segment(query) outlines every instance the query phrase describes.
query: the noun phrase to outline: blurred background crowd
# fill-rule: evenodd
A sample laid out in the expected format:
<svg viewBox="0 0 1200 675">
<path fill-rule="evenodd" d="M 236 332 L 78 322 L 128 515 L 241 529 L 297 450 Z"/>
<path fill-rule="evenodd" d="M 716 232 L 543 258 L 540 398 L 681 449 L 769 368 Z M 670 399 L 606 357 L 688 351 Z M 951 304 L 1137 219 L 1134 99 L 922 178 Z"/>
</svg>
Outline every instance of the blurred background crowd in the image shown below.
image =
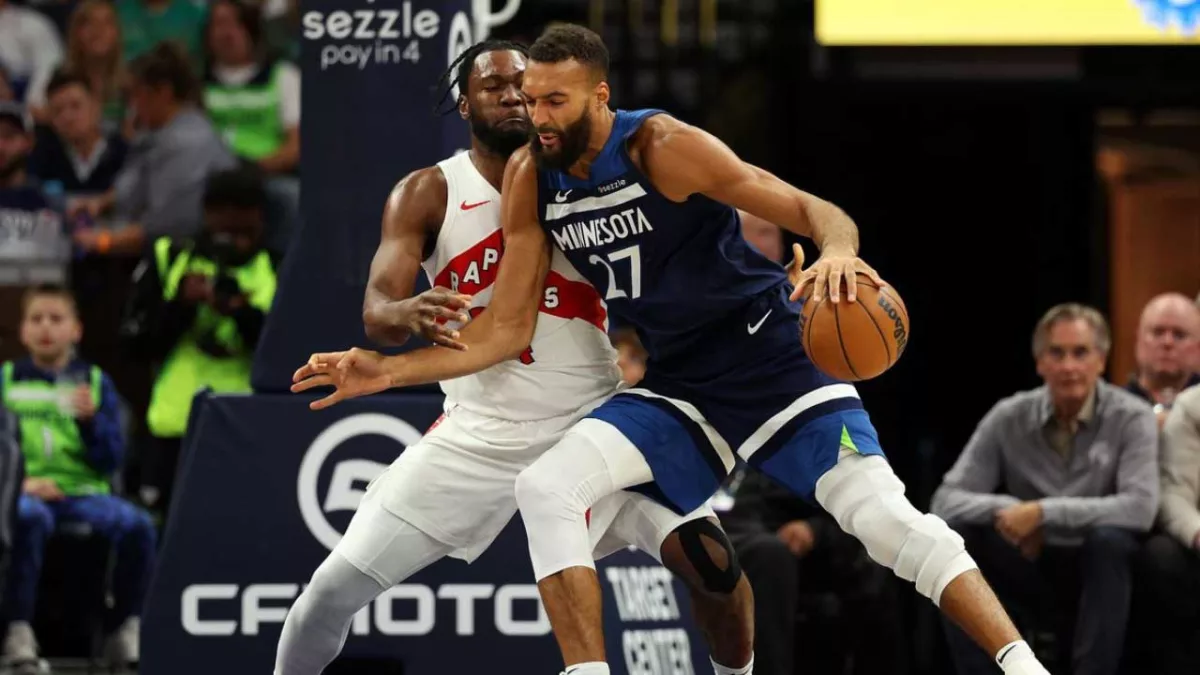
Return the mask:
<svg viewBox="0 0 1200 675">
<path fill-rule="evenodd" d="M 892 374 L 863 386 L 863 394 L 911 495 L 958 529 L 1037 649 L 1063 673 L 1196 673 L 1200 668 L 1200 95 L 1186 51 L 932 55 L 920 51 L 837 53 L 816 44 L 810 2 L 723 2 L 720 22 L 687 3 L 664 2 L 701 36 L 693 42 L 652 23 L 658 3 L 641 20 L 601 2 L 528 1 L 500 35 L 528 41 L 553 19 L 586 22 L 610 39 L 619 107 L 661 106 L 714 132 L 747 159 L 844 206 L 861 223 L 864 256 L 905 294 L 913 318 L 914 346 Z M 249 392 L 251 364 L 300 215 L 301 93 L 299 10 L 294 0 L 0 0 L 0 300 L 1 506 L 5 664 L 43 667 L 42 656 L 103 652 L 117 665 L 137 664 L 139 613 L 177 475 L 179 453 L 195 391 Z M 987 673 L 992 666 L 950 626 L 944 626 L 825 515 L 759 476 L 737 474 L 715 499 L 757 593 L 756 673 Z M 783 264 L 793 240 L 771 223 L 748 217 L 742 227 L 750 243 Z M 634 334 L 614 333 L 627 381 L 639 380 L 646 361 Z"/>
</svg>

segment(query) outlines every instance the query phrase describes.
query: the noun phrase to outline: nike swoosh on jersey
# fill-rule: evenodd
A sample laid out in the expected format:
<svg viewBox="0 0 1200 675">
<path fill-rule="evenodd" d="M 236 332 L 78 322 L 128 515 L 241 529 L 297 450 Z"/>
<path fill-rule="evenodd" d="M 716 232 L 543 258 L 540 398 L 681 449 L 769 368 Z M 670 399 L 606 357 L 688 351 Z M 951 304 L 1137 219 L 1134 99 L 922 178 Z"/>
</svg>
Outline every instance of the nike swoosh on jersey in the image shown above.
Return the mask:
<svg viewBox="0 0 1200 675">
<path fill-rule="evenodd" d="M 466 211 L 476 208 L 488 203 L 492 200 L 487 200 L 472 204 L 467 204 L 464 200 L 460 206 L 461 210 Z"/>
<path fill-rule="evenodd" d="M 767 312 L 758 322 L 752 325 L 747 324 L 747 329 L 748 333 L 752 335 L 756 333 L 763 324 L 767 318 L 773 311 L 773 309 Z"/>
<path fill-rule="evenodd" d="M 568 197 L 570 193 L 573 189 L 568 189 L 565 193 L 557 192 L 555 196 L 555 202 L 560 203 L 565 202 Z"/>
</svg>

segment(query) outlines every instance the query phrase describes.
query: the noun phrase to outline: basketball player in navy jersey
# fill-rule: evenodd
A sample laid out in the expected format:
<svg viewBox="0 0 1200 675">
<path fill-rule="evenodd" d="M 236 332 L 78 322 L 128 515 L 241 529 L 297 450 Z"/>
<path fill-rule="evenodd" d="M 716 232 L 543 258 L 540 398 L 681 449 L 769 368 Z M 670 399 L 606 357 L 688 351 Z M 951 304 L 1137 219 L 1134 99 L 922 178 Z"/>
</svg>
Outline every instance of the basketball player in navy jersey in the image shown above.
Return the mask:
<svg viewBox="0 0 1200 675">
<path fill-rule="evenodd" d="M 580 26 L 551 27 L 532 45 L 522 87 L 537 135 L 508 161 L 503 183 L 502 222 L 506 246 L 489 309 L 462 329 L 464 352 L 437 348 L 392 358 L 361 350 L 314 355 L 296 374 L 298 390 L 331 383 L 336 390 L 313 407 L 324 407 L 345 398 L 469 373 L 491 365 L 492 354 L 529 342 L 527 336 L 510 328 L 537 311 L 549 245 L 557 246 L 604 296 L 611 316 L 636 329 L 649 355 L 644 381 L 595 409 L 517 478 L 516 492 L 541 593 L 570 675 L 606 675 L 600 589 L 590 556 L 584 513 L 599 498 L 622 489 L 638 490 L 685 514 L 712 495 L 739 458 L 827 510 L 847 532 L 861 540 L 871 557 L 911 583 L 964 629 L 1010 675 L 1047 675 L 965 550 L 963 540 L 940 519 L 915 510 L 884 456 L 874 429 L 853 386 L 824 376 L 807 358 L 798 340 L 799 297 L 855 300 L 857 271 L 883 282 L 858 256 L 858 228 L 842 210 L 742 161 L 719 140 L 658 110 L 614 111 L 609 108 L 608 53 L 599 36 Z M 750 248 L 739 235 L 738 208 L 815 240 L 822 254 L 792 288 L 785 270 Z"/>
<path fill-rule="evenodd" d="M 516 475 L 557 439 L 582 412 L 562 416 L 562 411 L 612 392 L 618 383 L 615 356 L 566 329 L 533 345 L 574 343 L 574 350 L 536 371 L 530 364 L 511 362 L 513 369 L 484 373 L 488 387 L 505 394 L 501 408 L 469 384 L 447 392 L 450 413 L 373 484 L 342 539 L 316 571 L 286 617 L 277 651 L 275 675 L 317 675 L 340 653 L 355 613 L 385 590 L 444 556 L 473 560 L 495 537 L 516 508 L 513 496 Z M 465 240 L 491 234 L 499 225 L 501 212 L 473 208 L 460 199 L 484 182 L 492 195 L 500 186 L 508 156 L 527 142 L 530 126 L 520 89 L 526 59 L 523 45 L 490 39 L 468 47 L 447 69 L 440 89 L 471 128 L 470 152 L 416 171 L 398 183 L 385 208 L 380 245 L 372 264 L 364 305 L 364 323 L 372 339 L 383 344 L 403 344 L 413 332 L 447 348 L 460 349 L 452 323 L 438 323 L 435 318 L 454 319 L 473 304 L 454 289 L 436 287 L 413 297 L 415 280 L 425 262 L 442 260 Z M 709 509 L 681 516 L 641 495 L 622 494 L 598 503 L 590 518 L 598 557 L 631 544 L 642 548 L 682 579 L 689 590 L 696 623 L 704 634 L 716 675 L 748 670 L 753 659 L 753 597 L 727 538 Z M 603 332 L 591 325 L 583 329 L 604 340 Z M 587 377 L 607 369 L 609 376 Z M 574 388 L 563 384 L 584 379 Z"/>
</svg>

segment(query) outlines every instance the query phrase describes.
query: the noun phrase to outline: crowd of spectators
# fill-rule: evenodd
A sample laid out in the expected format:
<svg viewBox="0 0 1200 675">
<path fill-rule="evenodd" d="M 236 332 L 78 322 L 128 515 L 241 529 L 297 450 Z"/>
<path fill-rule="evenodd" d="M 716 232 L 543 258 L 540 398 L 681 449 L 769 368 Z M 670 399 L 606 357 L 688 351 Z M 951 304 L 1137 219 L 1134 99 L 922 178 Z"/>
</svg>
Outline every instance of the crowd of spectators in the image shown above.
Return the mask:
<svg viewBox="0 0 1200 675">
<path fill-rule="evenodd" d="M 295 0 L 0 0 L 0 315 L 0 438 L 0 483 L 13 485 L 13 503 L 0 504 L 0 517 L 16 526 L 0 529 L 3 558 L 3 666 L 36 670 L 45 667 L 35 613 L 44 553 L 56 537 L 71 536 L 107 541 L 111 566 L 111 606 L 103 623 L 108 655 L 117 667 L 138 662 L 138 620 L 174 478 L 179 449 L 194 391 L 250 392 L 250 361 L 275 294 L 276 272 L 299 218 L 300 100 L 297 7 Z"/>
</svg>

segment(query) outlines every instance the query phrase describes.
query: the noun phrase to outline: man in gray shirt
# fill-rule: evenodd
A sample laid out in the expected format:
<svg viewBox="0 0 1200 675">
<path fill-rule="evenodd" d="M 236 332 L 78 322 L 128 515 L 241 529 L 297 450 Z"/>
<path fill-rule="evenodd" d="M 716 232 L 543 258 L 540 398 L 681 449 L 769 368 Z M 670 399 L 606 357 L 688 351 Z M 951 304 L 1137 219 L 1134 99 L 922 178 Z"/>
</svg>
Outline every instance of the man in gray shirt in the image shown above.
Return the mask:
<svg viewBox="0 0 1200 675">
<path fill-rule="evenodd" d="M 1074 625 L 1073 640 L 1059 627 L 1059 645 L 1071 645 L 1070 664 L 1074 675 L 1116 675 L 1121 658 L 1130 603 L 1132 557 L 1138 546 L 1137 534 L 1146 532 L 1154 520 L 1159 498 L 1156 420 L 1149 404 L 1101 379 L 1111 340 L 1106 320 L 1094 309 L 1074 304 L 1054 306 L 1039 322 L 1033 336 L 1033 351 L 1044 386 L 1002 399 L 985 416 L 933 498 L 932 511 L 950 523 L 967 540 L 967 548 L 1006 605 L 1021 614 L 1043 615 L 1047 598 L 1052 598 L 1065 625 Z M 994 673 L 994 665 L 956 626 L 945 624 L 958 674 Z"/>
<path fill-rule="evenodd" d="M 208 175 L 235 166 L 237 161 L 201 110 L 194 103 L 198 83 L 185 56 L 174 44 L 162 43 L 133 61 L 130 67 L 133 85 L 131 99 L 139 119 L 147 131 L 135 144 L 111 191 L 104 196 L 81 200 L 77 207 L 95 216 L 111 208 L 116 227 L 83 229 L 76 232 L 76 243 L 87 252 L 102 255 L 125 255 L 141 253 L 145 244 L 163 236 L 186 240 L 202 230 L 202 198 Z"/>
</svg>

